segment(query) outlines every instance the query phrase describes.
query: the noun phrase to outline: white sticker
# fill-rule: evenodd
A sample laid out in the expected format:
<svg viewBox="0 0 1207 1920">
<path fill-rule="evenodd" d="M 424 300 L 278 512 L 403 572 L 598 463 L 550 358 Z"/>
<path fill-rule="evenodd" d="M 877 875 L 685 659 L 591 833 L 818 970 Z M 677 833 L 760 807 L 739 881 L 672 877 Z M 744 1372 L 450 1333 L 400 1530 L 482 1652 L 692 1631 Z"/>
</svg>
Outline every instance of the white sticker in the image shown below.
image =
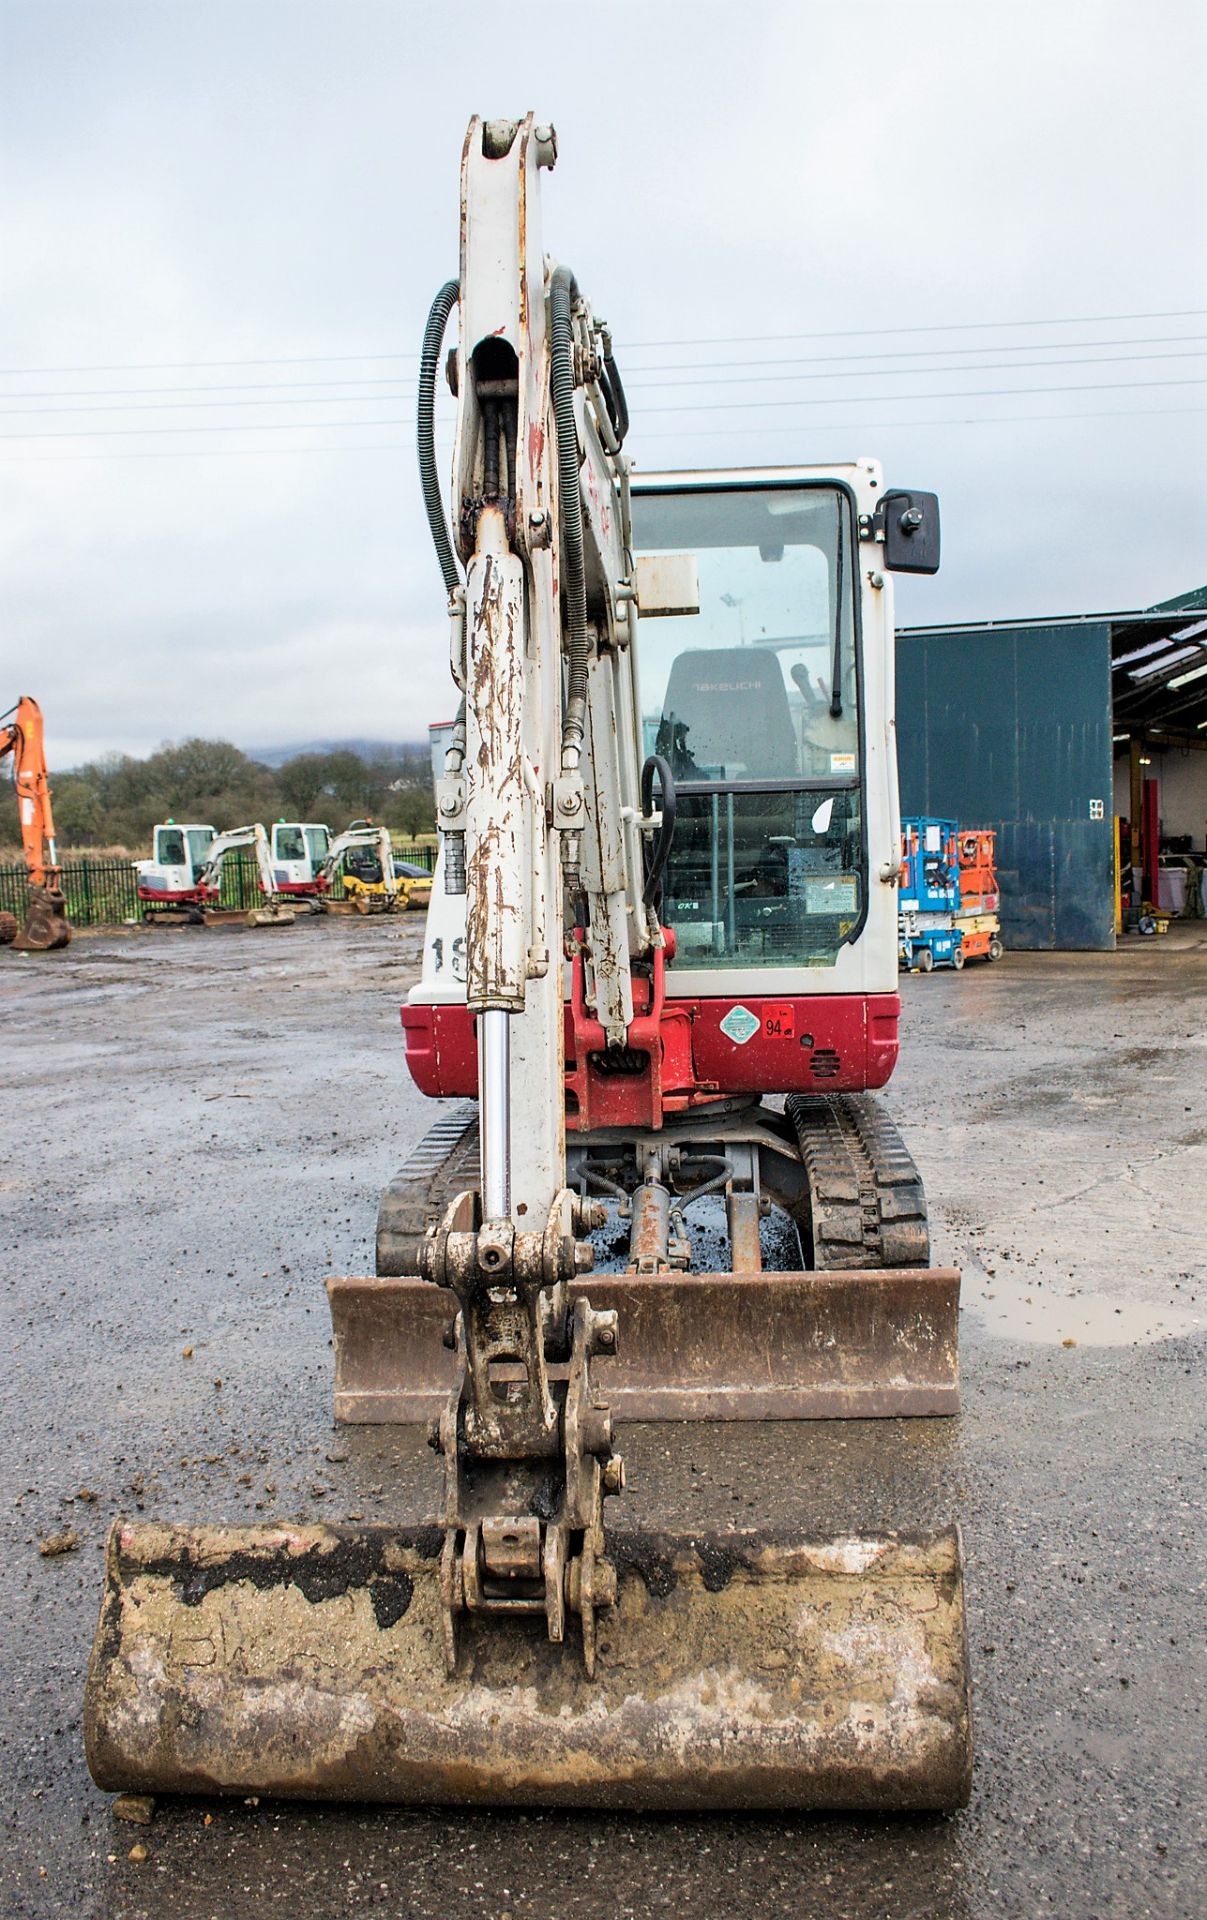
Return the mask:
<svg viewBox="0 0 1207 1920">
<path fill-rule="evenodd" d="M 748 1009 L 741 1005 L 735 1005 L 720 1022 L 720 1030 L 736 1045 L 745 1045 L 759 1029 L 759 1021 Z"/>
<path fill-rule="evenodd" d="M 814 813 L 811 820 L 811 828 L 814 833 L 821 834 L 828 832 L 832 816 L 834 801 L 833 795 L 823 800 Z"/>
<path fill-rule="evenodd" d="M 924 834 L 924 851 L 938 853 L 941 849 L 941 828 L 937 825 L 927 825 Z"/>
<path fill-rule="evenodd" d="M 1089 816 L 1091 820 L 1102 820 L 1104 817 L 1104 801 L 1101 799 L 1091 799 L 1089 803 Z"/>
<path fill-rule="evenodd" d="M 841 876 L 832 878 L 806 880 L 805 899 L 806 912 L 813 914 L 837 914 L 854 913 L 857 909 L 857 882 L 854 877 Z"/>
<path fill-rule="evenodd" d="M 856 755 L 852 752 L 830 752 L 830 770 L 835 773 L 842 772 L 854 772 L 856 767 Z"/>
</svg>

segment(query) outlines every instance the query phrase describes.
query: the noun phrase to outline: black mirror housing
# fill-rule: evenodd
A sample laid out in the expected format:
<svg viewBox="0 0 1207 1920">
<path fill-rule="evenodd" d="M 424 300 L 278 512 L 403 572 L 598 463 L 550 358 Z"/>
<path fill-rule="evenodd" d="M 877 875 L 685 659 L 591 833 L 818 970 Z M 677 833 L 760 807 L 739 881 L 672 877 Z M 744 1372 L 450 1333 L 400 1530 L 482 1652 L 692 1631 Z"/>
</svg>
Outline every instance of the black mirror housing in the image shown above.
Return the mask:
<svg viewBox="0 0 1207 1920">
<path fill-rule="evenodd" d="M 940 565 L 940 519 L 938 496 L 930 492 L 895 489 L 884 496 L 877 517 L 883 532 L 884 565 L 889 571 L 926 574 L 936 574 Z"/>
</svg>

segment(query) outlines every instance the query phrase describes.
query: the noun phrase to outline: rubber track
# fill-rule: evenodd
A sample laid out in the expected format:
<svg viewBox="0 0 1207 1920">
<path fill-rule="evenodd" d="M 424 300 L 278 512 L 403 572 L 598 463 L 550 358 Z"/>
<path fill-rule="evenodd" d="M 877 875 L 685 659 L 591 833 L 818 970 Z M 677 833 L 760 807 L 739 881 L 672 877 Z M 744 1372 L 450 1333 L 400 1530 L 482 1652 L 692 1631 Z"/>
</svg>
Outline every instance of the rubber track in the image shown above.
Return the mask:
<svg viewBox="0 0 1207 1920">
<path fill-rule="evenodd" d="M 413 1275 L 417 1272 L 418 1248 L 430 1224 L 436 1222 L 459 1191 L 478 1182 L 478 1110 L 475 1103 L 463 1103 L 440 1119 L 421 1140 L 382 1194 L 378 1215 L 376 1238 L 376 1270 L 379 1275 Z"/>
<path fill-rule="evenodd" d="M 820 1270 L 867 1267 L 926 1267 L 929 1263 L 929 1236 L 923 1183 L 897 1129 L 877 1101 L 866 1095 L 792 1095 L 785 1101 L 785 1112 L 792 1124 L 810 1192 L 814 1268 Z"/>
</svg>

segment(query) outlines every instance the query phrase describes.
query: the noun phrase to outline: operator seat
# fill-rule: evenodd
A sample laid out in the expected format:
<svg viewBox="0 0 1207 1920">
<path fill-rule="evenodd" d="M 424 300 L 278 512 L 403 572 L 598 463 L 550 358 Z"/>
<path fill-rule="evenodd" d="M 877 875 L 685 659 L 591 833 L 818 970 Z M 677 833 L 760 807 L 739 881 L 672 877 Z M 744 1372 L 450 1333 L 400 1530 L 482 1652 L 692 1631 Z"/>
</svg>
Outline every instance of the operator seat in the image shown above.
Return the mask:
<svg viewBox="0 0 1207 1920">
<path fill-rule="evenodd" d="M 656 748 L 669 759 L 674 777 L 682 782 L 791 777 L 798 771 L 796 740 L 780 663 L 775 653 L 754 647 L 687 650 L 676 657 L 670 670 Z"/>
</svg>

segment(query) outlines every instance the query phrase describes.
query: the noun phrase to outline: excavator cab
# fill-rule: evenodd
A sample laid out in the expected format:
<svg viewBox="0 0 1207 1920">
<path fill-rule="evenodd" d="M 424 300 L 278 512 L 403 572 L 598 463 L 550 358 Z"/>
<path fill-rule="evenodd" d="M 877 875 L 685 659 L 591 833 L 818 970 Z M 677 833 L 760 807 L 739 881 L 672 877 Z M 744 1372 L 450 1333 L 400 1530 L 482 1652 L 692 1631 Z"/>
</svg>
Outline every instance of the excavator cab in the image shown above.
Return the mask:
<svg viewBox="0 0 1207 1920">
<path fill-rule="evenodd" d="M 664 921 L 675 929 L 678 952 L 666 979 L 668 995 L 697 993 L 693 974 L 832 968 L 842 947 L 859 939 L 867 890 L 866 808 L 863 802 L 861 631 L 852 554 L 856 518 L 848 489 L 801 475 L 778 477 L 768 485 L 652 476 L 634 484 L 633 527 L 638 559 L 671 551 L 692 556 L 698 583 L 698 611 L 641 617 L 640 636 L 641 709 L 645 744 L 668 762 L 677 798 L 675 835 L 664 877 Z"/>
<path fill-rule="evenodd" d="M 277 891 L 283 895 L 316 895 L 326 891 L 323 869 L 330 850 L 332 836 L 328 827 L 322 823 L 277 820 L 273 825 L 271 833 L 271 856 Z"/>
</svg>

